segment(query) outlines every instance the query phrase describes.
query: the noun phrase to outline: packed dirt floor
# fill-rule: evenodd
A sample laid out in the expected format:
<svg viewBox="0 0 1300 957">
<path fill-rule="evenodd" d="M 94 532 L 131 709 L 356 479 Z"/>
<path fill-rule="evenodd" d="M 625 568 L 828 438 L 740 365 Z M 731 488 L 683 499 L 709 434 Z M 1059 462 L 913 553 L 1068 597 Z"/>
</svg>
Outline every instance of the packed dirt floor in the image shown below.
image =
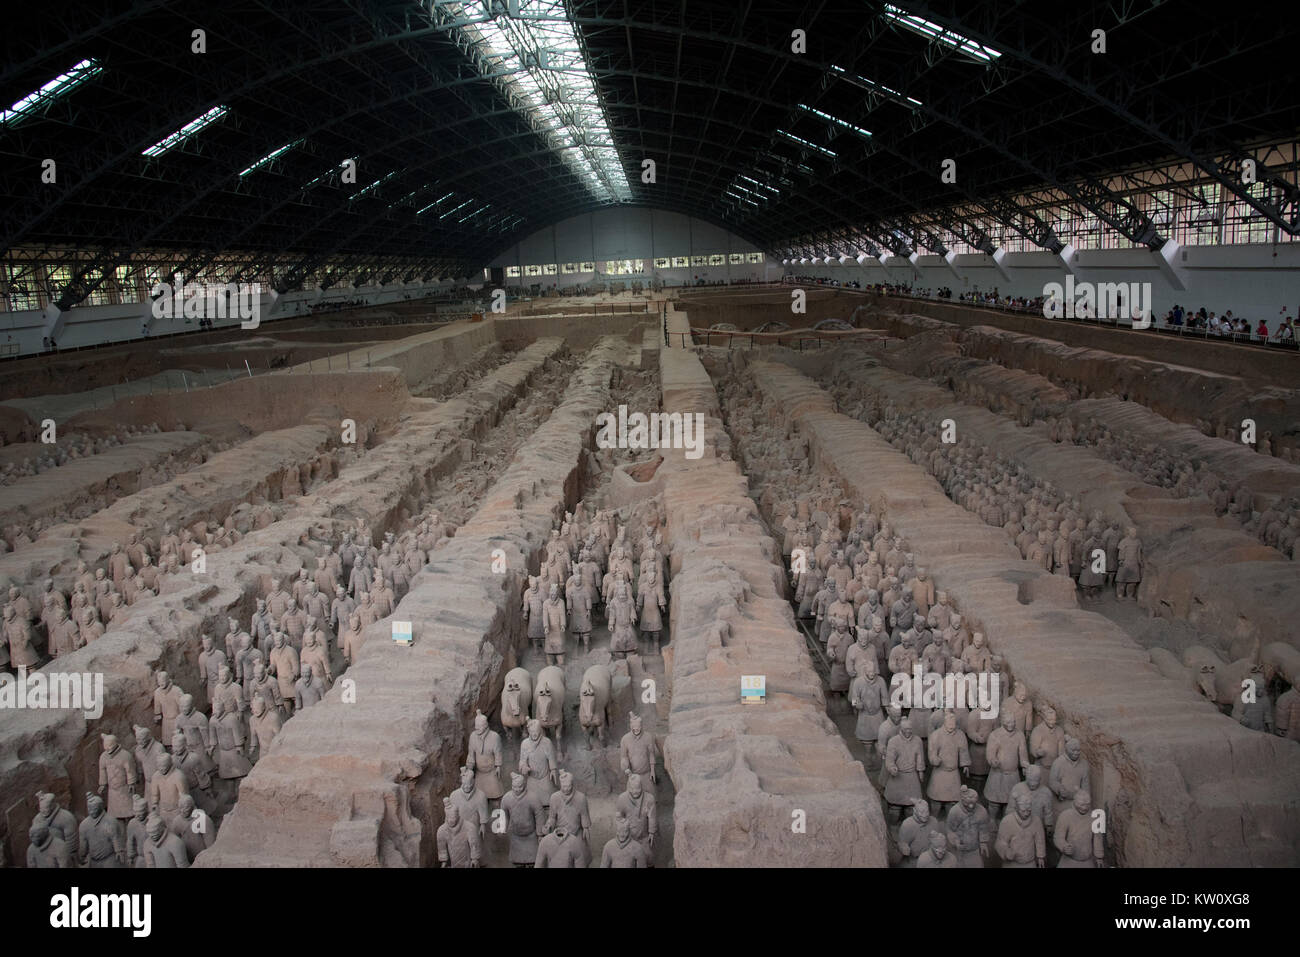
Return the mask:
<svg viewBox="0 0 1300 957">
<path fill-rule="evenodd" d="M 0 857 L 6 866 L 477 866 L 1226 867 L 1300 864 L 1300 595 L 1300 391 L 1185 347 L 1171 362 L 1126 353 L 1122 336 L 1077 345 L 1050 323 L 1004 328 L 882 297 L 811 296 L 809 315 L 790 315 L 788 289 L 749 289 L 539 300 L 482 321 L 344 314 L 237 335 L 200 335 L 26 363 L 0 394 Z"/>
</svg>

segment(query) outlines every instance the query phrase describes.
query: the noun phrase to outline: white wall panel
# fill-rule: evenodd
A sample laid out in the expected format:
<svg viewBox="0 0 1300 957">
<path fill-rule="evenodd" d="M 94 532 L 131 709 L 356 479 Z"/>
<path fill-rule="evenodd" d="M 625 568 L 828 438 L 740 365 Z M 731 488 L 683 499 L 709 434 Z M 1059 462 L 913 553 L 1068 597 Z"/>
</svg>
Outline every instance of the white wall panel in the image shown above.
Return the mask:
<svg viewBox="0 0 1300 957">
<path fill-rule="evenodd" d="M 491 263 L 495 266 L 503 266 L 624 259 L 667 257 L 757 251 L 753 245 L 717 226 L 679 213 L 640 207 L 611 207 L 574 217 L 540 230 L 504 252 Z M 736 278 L 749 278 L 747 271 Z"/>
<path fill-rule="evenodd" d="M 556 259 L 546 261 L 560 263 L 590 261 L 594 259 L 594 254 L 590 224 L 582 217 L 576 217 L 554 225 L 555 246 L 554 253 Z"/>
</svg>

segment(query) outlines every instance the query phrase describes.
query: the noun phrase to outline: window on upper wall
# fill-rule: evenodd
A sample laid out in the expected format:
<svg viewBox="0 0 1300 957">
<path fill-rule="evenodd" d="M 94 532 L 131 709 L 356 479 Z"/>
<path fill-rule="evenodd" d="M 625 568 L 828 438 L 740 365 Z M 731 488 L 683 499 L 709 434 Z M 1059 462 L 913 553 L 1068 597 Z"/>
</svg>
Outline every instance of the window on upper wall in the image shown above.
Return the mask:
<svg viewBox="0 0 1300 957">
<path fill-rule="evenodd" d="M 505 276 L 513 278 L 521 276 L 521 270 L 520 266 L 507 266 L 505 269 Z"/>
<path fill-rule="evenodd" d="M 670 259 L 666 258 L 655 258 L 653 261 L 655 268 L 669 268 Z"/>
<path fill-rule="evenodd" d="M 560 273 L 568 275 L 577 273 L 578 269 L 577 263 L 565 263 L 561 265 Z"/>
<path fill-rule="evenodd" d="M 743 264 L 745 260 L 744 254 L 740 253 L 734 253 L 729 255 L 728 259 L 729 263 L 734 265 Z"/>
<path fill-rule="evenodd" d="M 165 267 L 154 266 L 144 268 L 145 290 L 147 295 L 152 298 L 155 295 L 154 290 L 159 284 L 165 282 L 171 284 L 172 278 L 166 271 Z"/>
<path fill-rule="evenodd" d="M 16 281 L 10 285 L 8 295 L 9 310 L 14 311 L 21 311 L 34 310 L 40 308 L 39 298 L 35 289 L 34 285 L 30 279 Z"/>
<path fill-rule="evenodd" d="M 0 263 L 0 287 L 8 286 L 6 295 L 9 311 L 33 310 L 40 307 L 33 276 L 31 272 L 16 264 L 8 264 Z"/>
<path fill-rule="evenodd" d="M 139 294 L 136 269 L 135 265 L 118 265 L 115 271 L 116 284 L 120 294 L 120 302 L 131 302 L 136 300 Z"/>
<path fill-rule="evenodd" d="M 585 273 L 595 272 L 595 262 L 581 262 L 580 271 Z"/>
<path fill-rule="evenodd" d="M 708 257 L 708 264 L 711 266 L 718 266 L 727 264 L 725 255 L 719 254 L 715 254 Z"/>
<path fill-rule="evenodd" d="M 92 291 L 88 294 L 81 304 L 87 306 L 108 305 L 113 303 L 114 295 L 111 273 Z"/>
<path fill-rule="evenodd" d="M 542 268 L 543 275 L 556 275 L 558 270 L 557 264 L 544 264 Z"/>
<path fill-rule="evenodd" d="M 540 276 L 542 273 L 542 266 L 538 265 L 527 265 L 523 267 L 524 269 L 524 275 L 529 277 L 536 276 Z"/>
<path fill-rule="evenodd" d="M 1224 219 L 1223 242 L 1230 244 L 1268 243 L 1275 228 L 1271 222 L 1254 213 L 1253 209 L 1245 201 L 1237 200 L 1226 206 Z"/>
<path fill-rule="evenodd" d="M 672 266 L 676 268 L 688 267 L 690 263 L 689 261 L 689 257 L 685 256 L 676 256 L 672 258 Z"/>
<path fill-rule="evenodd" d="M 755 252 L 747 254 L 747 259 L 748 263 L 763 263 L 763 253 L 759 252 Z"/>
<path fill-rule="evenodd" d="M 708 257 L 704 256 L 690 256 L 690 266 L 704 266 L 708 264 Z"/>
<path fill-rule="evenodd" d="M 65 265 L 46 269 L 46 289 L 48 301 L 52 302 L 56 301 L 64 289 L 71 281 L 71 268 Z"/>
</svg>

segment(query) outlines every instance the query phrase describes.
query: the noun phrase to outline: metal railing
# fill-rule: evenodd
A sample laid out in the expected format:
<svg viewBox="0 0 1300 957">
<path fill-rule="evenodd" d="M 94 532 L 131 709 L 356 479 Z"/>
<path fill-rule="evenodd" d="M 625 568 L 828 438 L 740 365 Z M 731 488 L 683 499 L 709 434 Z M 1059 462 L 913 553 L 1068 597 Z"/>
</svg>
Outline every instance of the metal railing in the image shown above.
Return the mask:
<svg viewBox="0 0 1300 957">
<path fill-rule="evenodd" d="M 60 355 L 124 345 L 137 344 L 189 336 L 198 336 L 243 331 L 256 334 L 257 330 L 242 330 L 238 322 L 208 329 L 185 329 L 174 332 L 162 332 L 117 339 L 111 339 L 84 345 L 63 347 L 19 354 L 17 343 L 0 343 L 0 362 L 31 358 L 54 357 Z M 435 307 L 434 317 L 429 319 L 415 319 L 399 322 L 357 322 L 347 328 L 364 328 L 369 326 L 435 324 L 454 321 L 467 317 L 471 313 L 438 315 Z M 310 311 L 260 320 L 258 329 L 292 320 L 306 321 L 314 317 Z M 396 300 L 392 303 L 383 303 L 367 306 L 355 306 L 348 309 L 382 309 L 390 305 L 414 305 L 422 300 Z M 343 309 L 336 312 L 345 312 L 350 310 Z"/>
<path fill-rule="evenodd" d="M 18 359 L 55 357 L 61 355 L 125 345 L 145 343 L 188 336 L 199 336 L 240 330 L 238 323 L 212 329 L 187 329 L 175 332 L 161 333 L 152 333 L 146 336 L 135 336 L 119 339 L 110 339 L 86 345 L 61 347 L 22 354 L 0 352 L 0 361 L 10 361 Z M 294 319 L 308 318 L 299 314 L 260 321 L 259 327 Z"/>
<path fill-rule="evenodd" d="M 1162 320 L 1145 328 L 1134 328 L 1130 322 L 1097 317 L 1081 317 L 1071 318 L 1044 315 L 1041 306 L 999 304 L 930 295 L 919 295 L 904 290 L 878 291 L 872 288 L 837 286 L 815 279 L 809 279 L 811 284 L 866 296 L 906 298 L 958 307 L 977 308 L 993 312 L 1026 316 L 1055 322 L 1076 323 L 1192 339 L 1224 342 L 1267 349 L 1279 349 L 1300 354 L 1300 341 L 1295 338 L 1283 339 L 1275 331 L 1266 340 L 1253 333 L 1220 334 L 1204 328 L 1165 325 Z M 781 281 L 783 285 L 799 285 L 789 279 Z"/>
<path fill-rule="evenodd" d="M 650 304 L 648 300 L 640 303 L 639 308 L 634 308 L 638 304 L 631 302 L 624 304 L 615 303 L 599 304 L 594 304 L 590 307 L 591 315 L 647 314 L 651 313 Z M 531 307 L 520 315 L 528 316 L 571 315 L 586 314 L 588 307 L 575 305 L 570 307 L 553 307 L 542 310 Z"/>
<path fill-rule="evenodd" d="M 693 330 L 686 332 L 668 334 L 665 322 L 665 340 L 670 343 L 674 341 L 672 337 L 679 337 L 682 348 L 692 345 L 713 346 L 715 338 L 720 346 L 723 339 L 728 349 L 733 348 L 738 339 L 742 344 L 748 339 L 748 347 L 752 349 L 758 346 L 776 346 L 796 349 L 800 351 L 834 344 L 846 340 L 840 337 L 827 337 L 803 334 L 798 331 L 779 333 L 751 333 L 740 331 Z M 851 341 L 879 343 L 883 351 L 886 347 L 887 338 L 865 338 L 854 336 L 848 337 Z"/>
</svg>

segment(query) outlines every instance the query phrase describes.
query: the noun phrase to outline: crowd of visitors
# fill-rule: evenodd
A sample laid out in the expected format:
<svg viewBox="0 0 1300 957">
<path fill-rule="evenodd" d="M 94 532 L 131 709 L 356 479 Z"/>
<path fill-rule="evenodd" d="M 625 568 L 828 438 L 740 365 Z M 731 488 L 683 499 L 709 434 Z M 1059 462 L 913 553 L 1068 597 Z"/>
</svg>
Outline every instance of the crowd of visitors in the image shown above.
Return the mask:
<svg viewBox="0 0 1300 957">
<path fill-rule="evenodd" d="M 1288 314 L 1273 328 L 1262 318 L 1255 323 L 1228 310 L 1220 316 L 1204 307 L 1194 311 L 1176 303 L 1163 317 L 1152 322 L 1153 328 L 1164 330 L 1191 331 L 1236 341 L 1296 346 L 1295 318 Z M 954 300 L 953 290 L 948 287 L 918 287 L 908 284 L 878 283 L 864 286 L 857 281 L 847 281 L 809 276 L 787 276 L 784 281 L 789 284 L 814 284 L 826 286 L 863 289 L 883 295 L 908 296 L 918 298 Z M 996 286 L 984 292 L 977 287 L 970 291 L 956 294 L 955 301 L 976 305 L 1041 314 L 1045 301 L 1043 296 L 1028 297 L 1003 295 Z"/>
<path fill-rule="evenodd" d="M 1232 310 L 1228 310 L 1221 316 L 1203 307 L 1193 312 L 1176 303 L 1163 318 L 1162 323 L 1166 328 L 1197 330 L 1206 334 L 1243 341 L 1295 343 L 1294 317 L 1288 315 L 1271 331 L 1266 320 L 1261 318 L 1252 330 L 1250 320 L 1243 317 L 1234 317 Z"/>
</svg>

